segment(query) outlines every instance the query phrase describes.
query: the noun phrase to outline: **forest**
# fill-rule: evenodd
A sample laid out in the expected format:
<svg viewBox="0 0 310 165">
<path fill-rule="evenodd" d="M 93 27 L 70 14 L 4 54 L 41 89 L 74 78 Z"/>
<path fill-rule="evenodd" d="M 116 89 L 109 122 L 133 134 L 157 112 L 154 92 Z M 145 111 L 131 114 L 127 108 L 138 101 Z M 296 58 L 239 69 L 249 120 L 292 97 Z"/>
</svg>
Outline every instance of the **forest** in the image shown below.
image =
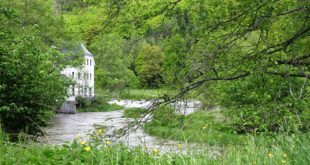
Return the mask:
<svg viewBox="0 0 310 165">
<path fill-rule="evenodd" d="M 98 164 L 273 164 L 310 164 L 310 88 L 309 84 L 310 72 L 310 2 L 305 0 L 113 0 L 0 0 L 0 164 Z M 82 64 L 82 56 L 62 51 L 82 42 L 93 53 L 95 60 L 95 79 L 96 101 L 80 98 L 78 113 L 89 112 L 105 112 L 117 110 L 124 107 L 108 104 L 109 99 L 156 100 L 156 104 L 148 110 L 136 108 L 124 109 L 124 117 L 132 119 L 137 125 L 141 125 L 146 133 L 159 138 L 176 140 L 187 143 L 194 142 L 220 148 L 218 156 L 208 157 L 208 153 L 192 154 L 172 154 L 160 153 L 160 150 L 146 151 L 142 148 L 131 148 L 119 143 L 112 143 L 105 140 L 101 129 L 97 130 L 87 146 L 77 141 L 62 146 L 44 145 L 37 142 L 37 137 L 46 135 L 42 128 L 49 124 L 68 95 L 67 88 L 75 83 L 60 73 L 68 65 L 77 66 Z M 202 104 L 198 111 L 188 115 L 179 115 L 171 105 L 183 100 L 197 100 Z M 151 115 L 153 120 L 144 123 L 138 118 Z"/>
</svg>

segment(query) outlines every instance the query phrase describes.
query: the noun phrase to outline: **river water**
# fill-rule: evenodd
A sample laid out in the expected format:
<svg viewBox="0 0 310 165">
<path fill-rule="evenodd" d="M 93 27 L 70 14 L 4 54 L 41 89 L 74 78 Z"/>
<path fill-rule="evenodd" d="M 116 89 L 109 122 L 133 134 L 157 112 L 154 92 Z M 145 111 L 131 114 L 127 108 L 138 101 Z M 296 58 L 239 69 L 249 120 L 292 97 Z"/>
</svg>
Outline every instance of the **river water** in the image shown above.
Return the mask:
<svg viewBox="0 0 310 165">
<path fill-rule="evenodd" d="M 117 143 L 121 142 L 125 144 L 129 147 L 133 147 L 140 146 L 150 151 L 156 149 L 164 153 L 167 152 L 184 153 L 201 151 L 210 153 L 210 156 L 217 156 L 220 151 L 218 147 L 204 144 L 187 143 L 159 138 L 146 134 L 142 128 L 138 126 L 129 127 L 134 119 L 123 118 L 123 110 L 117 110 L 119 111 L 105 112 L 87 112 L 72 114 L 56 114 L 49 126 L 45 128 L 46 136 L 45 138 L 48 144 L 61 144 L 67 142 L 71 142 L 79 136 L 86 140 L 87 140 L 90 133 L 94 131 L 96 126 L 104 126 L 106 129 L 106 136 L 108 140 L 112 141 L 112 143 Z M 135 107 L 142 108 L 147 108 L 152 105 L 152 101 L 139 100 L 141 101 L 125 100 L 112 100 L 108 103 L 113 104 L 121 105 L 127 108 L 131 108 Z M 174 105 L 178 108 L 178 112 L 186 115 L 196 111 L 200 105 L 199 101 L 191 100 L 186 103 L 182 102 Z M 116 137 L 115 132 L 119 130 L 128 130 L 127 134 L 120 137 Z M 182 148 L 177 144 L 182 144 Z"/>
</svg>

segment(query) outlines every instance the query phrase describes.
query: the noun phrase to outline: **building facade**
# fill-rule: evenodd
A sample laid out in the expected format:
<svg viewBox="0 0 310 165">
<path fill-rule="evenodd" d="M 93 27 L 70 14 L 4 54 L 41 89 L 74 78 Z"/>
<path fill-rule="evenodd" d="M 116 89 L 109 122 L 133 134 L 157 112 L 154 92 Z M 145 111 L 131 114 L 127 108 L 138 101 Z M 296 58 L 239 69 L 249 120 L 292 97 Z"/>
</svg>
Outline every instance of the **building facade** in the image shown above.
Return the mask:
<svg viewBox="0 0 310 165">
<path fill-rule="evenodd" d="M 79 96 L 88 98 L 92 98 L 91 99 L 95 97 L 95 86 L 94 82 L 95 76 L 94 72 L 95 62 L 93 55 L 87 49 L 83 44 L 80 45 L 83 55 L 83 63 L 81 66 L 75 67 L 67 66 L 63 71 L 62 69 L 61 74 L 71 78 L 74 82 L 74 85 L 70 85 L 68 89 L 68 96 L 65 103 L 61 106 L 60 112 L 67 113 L 75 113 L 76 111 L 76 97 Z"/>
</svg>

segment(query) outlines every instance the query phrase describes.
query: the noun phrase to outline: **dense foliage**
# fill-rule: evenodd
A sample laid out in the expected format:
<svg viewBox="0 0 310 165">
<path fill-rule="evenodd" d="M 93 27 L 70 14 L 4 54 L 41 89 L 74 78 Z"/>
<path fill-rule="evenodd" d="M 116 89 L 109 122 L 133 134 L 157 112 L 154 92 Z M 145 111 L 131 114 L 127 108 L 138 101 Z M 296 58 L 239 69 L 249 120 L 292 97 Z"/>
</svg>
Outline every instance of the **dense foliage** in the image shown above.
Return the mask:
<svg viewBox="0 0 310 165">
<path fill-rule="evenodd" d="M 150 0 L 0 0 L 0 164 L 234 164 L 310 164 L 309 150 L 310 108 L 309 80 L 310 76 L 310 20 L 310 2 L 305 0 Z M 77 97 L 79 112 L 103 112 L 124 109 L 124 107 L 107 103 L 107 98 L 136 99 L 157 99 L 156 103 L 163 104 L 151 109 L 131 108 L 124 110 L 124 116 L 134 123 L 145 121 L 143 117 L 153 117 L 144 126 L 145 132 L 164 138 L 212 145 L 201 151 L 198 144 L 186 154 L 164 154 L 157 148 L 129 148 L 121 144 L 114 144 L 107 140 L 102 130 L 91 133 L 87 142 L 80 138 L 69 144 L 51 146 L 45 145 L 29 144 L 29 139 L 24 142 L 24 133 L 36 134 L 63 102 L 67 94 L 68 85 L 74 83 L 62 76 L 60 72 L 65 66 L 79 64 L 78 53 L 74 54 L 70 53 L 70 47 L 74 49 L 75 43 L 84 42 L 87 47 L 95 56 L 95 78 L 97 100 L 91 101 L 82 97 Z M 189 98 L 199 99 L 204 105 L 199 111 L 186 116 L 177 113 L 172 104 Z M 13 135 L 20 142 L 12 143 L 9 135 Z M 177 147 L 179 152 L 185 149 L 180 142 Z M 124 127 L 114 133 L 124 132 Z"/>
<path fill-rule="evenodd" d="M 67 40 L 85 41 L 95 56 L 96 60 L 96 86 L 101 89 L 118 90 L 128 87 L 133 88 L 146 87 L 160 87 L 181 89 L 179 96 L 165 95 L 165 100 L 178 99 L 193 90 L 210 106 L 219 105 L 228 109 L 227 113 L 233 122 L 236 132 L 276 131 L 309 131 L 309 87 L 308 83 L 309 75 L 309 1 L 290 0 L 256 1 L 246 0 L 242 1 L 228 0 L 221 1 L 215 0 L 163 0 L 144 1 L 102 0 L 98 1 L 90 0 L 56 0 L 44 1 L 40 0 L 11 2 L 2 0 L 1 19 L 4 23 L 1 29 L 3 53 L 11 49 L 19 50 L 19 46 L 26 51 L 33 52 L 33 57 L 42 52 L 49 54 L 48 50 L 51 44 L 59 43 L 59 39 L 67 35 Z M 47 55 L 37 60 L 44 62 L 50 61 L 54 64 L 54 59 Z M 17 41 L 30 42 L 31 47 L 24 44 L 9 45 Z M 36 37 L 30 40 L 25 39 L 21 36 L 30 37 Z"/>
<path fill-rule="evenodd" d="M 56 50 L 48 46 L 51 44 L 56 44 L 57 36 L 61 31 L 57 32 L 52 28 L 57 28 L 57 23 L 58 19 L 52 16 L 51 3 L 46 1 L 35 1 L 32 3 L 27 3 L 27 1 L 5 1 L 1 0 L 0 13 L 1 26 L 0 31 L 0 121 L 1 128 L 8 132 L 14 133 L 22 131 L 29 133 L 36 133 L 40 128 L 61 104 L 66 94 L 67 90 L 65 84 L 68 83 L 60 74 L 60 70 L 62 67 L 62 55 Z M 45 15 L 40 19 L 37 15 Z"/>
<path fill-rule="evenodd" d="M 110 34 L 106 35 L 103 35 L 92 45 L 98 49 L 95 55 L 96 61 L 96 65 L 97 65 L 95 74 L 96 78 L 96 84 L 99 88 L 104 89 L 108 89 L 111 91 L 122 89 L 127 86 L 134 88 L 139 86 L 138 80 L 134 73 L 134 71 L 129 69 L 131 59 L 128 55 L 130 48 L 127 41 L 116 34 Z"/>
<path fill-rule="evenodd" d="M 118 59 L 128 58 L 127 62 L 122 61 L 114 65 L 125 66 L 134 73 L 133 77 L 139 77 L 140 86 L 151 87 L 149 81 L 151 76 L 141 76 L 141 68 L 137 62 L 144 56 L 149 56 L 149 53 L 143 50 L 142 43 L 159 46 L 163 53 L 162 70 L 157 69 L 153 73 L 159 75 L 151 79 L 152 83 L 171 88 L 181 88 L 181 93 L 174 98 L 182 97 L 187 91 L 195 90 L 203 97 L 203 101 L 211 106 L 218 104 L 231 110 L 226 113 L 233 119 L 236 131 L 241 132 L 268 131 L 309 131 L 309 87 L 308 83 L 309 75 L 309 3 L 305 1 L 288 0 L 258 1 L 246 0 L 242 1 L 226 0 L 222 1 L 212 0 L 208 1 L 200 0 L 171 0 L 163 1 L 157 0 L 145 2 L 129 1 L 113 1 L 103 0 L 95 4 L 85 2 L 89 7 L 79 7 L 71 12 L 66 12 L 67 23 L 81 33 L 80 37 L 88 41 L 96 53 L 104 45 L 92 44 L 107 33 L 117 33 L 113 40 L 118 41 L 120 36 L 127 47 L 126 51 Z M 133 79 L 120 80 L 125 88 Z M 109 77 L 118 74 L 118 70 L 115 66 Z M 146 62 L 149 68 L 155 67 L 152 62 Z M 95 20 L 101 21 L 99 26 Z M 116 49 L 109 46 L 110 51 Z M 174 95 L 169 98 L 165 100 L 173 99 Z M 119 80 L 114 78 L 110 82 Z M 74 24 L 81 21 L 80 25 Z"/>
<path fill-rule="evenodd" d="M 164 59 L 164 55 L 161 51 L 159 47 L 145 44 L 146 45 L 143 45 L 136 59 L 135 64 L 135 69 L 140 80 L 141 85 L 145 87 L 151 88 L 155 88 L 160 86 L 162 84 L 163 80 L 162 70 L 162 66 Z"/>
</svg>

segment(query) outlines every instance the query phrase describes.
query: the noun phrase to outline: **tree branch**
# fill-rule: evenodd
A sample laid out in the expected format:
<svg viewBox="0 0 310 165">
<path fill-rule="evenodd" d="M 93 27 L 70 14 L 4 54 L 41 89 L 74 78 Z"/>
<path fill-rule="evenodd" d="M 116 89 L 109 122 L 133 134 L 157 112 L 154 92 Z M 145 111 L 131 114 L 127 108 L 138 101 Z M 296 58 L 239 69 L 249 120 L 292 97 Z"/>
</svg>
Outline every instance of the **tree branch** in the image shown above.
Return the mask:
<svg viewBox="0 0 310 165">
<path fill-rule="evenodd" d="M 297 66 L 304 65 L 309 66 L 310 64 L 310 62 L 305 62 L 301 60 L 305 60 L 309 58 L 310 58 L 310 54 L 306 54 L 301 56 L 300 56 L 296 58 L 288 60 L 277 60 L 277 63 L 280 64 L 285 64 Z"/>
<path fill-rule="evenodd" d="M 282 42 L 275 45 L 271 46 L 267 48 L 260 52 L 263 52 L 267 54 L 272 54 L 274 53 L 282 50 L 291 44 L 300 37 L 304 34 L 308 32 L 309 30 L 310 32 L 310 27 L 306 27 L 299 31 L 293 36 L 285 41 Z M 267 51 L 270 49 L 275 48 L 277 47 L 281 47 L 276 49 L 275 49 L 271 51 Z"/>
<path fill-rule="evenodd" d="M 310 74 L 308 73 L 287 73 L 279 72 L 269 71 L 265 71 L 266 74 L 277 75 L 285 78 L 286 77 L 304 77 L 309 78 L 310 76 Z"/>
</svg>

